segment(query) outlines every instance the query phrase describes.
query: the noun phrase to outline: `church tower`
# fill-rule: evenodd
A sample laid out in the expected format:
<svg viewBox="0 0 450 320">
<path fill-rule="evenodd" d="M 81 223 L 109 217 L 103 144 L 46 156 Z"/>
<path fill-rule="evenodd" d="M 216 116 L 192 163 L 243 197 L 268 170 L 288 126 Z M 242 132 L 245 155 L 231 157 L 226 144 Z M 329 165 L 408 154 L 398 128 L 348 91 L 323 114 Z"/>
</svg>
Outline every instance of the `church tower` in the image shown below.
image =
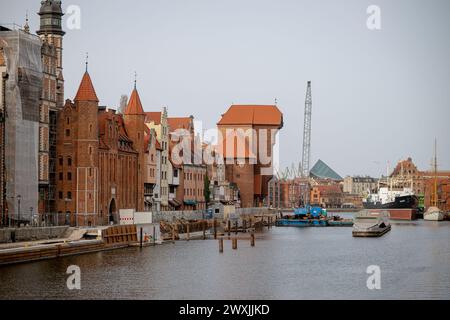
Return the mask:
<svg viewBox="0 0 450 320">
<path fill-rule="evenodd" d="M 57 59 L 56 63 L 57 87 L 57 107 L 62 108 L 64 101 L 64 83 L 62 61 L 63 39 L 65 33 L 62 28 L 62 16 L 65 14 L 62 12 L 61 1 L 57 0 L 45 0 L 41 2 L 41 7 L 38 13 L 40 17 L 40 29 L 36 32 L 44 42 L 54 46 L 56 49 Z"/>
<path fill-rule="evenodd" d="M 124 119 L 126 130 L 133 143 L 133 148 L 138 154 L 137 180 L 136 209 L 138 211 L 143 211 L 144 207 L 144 170 L 145 168 L 144 159 L 145 154 L 144 145 L 145 119 L 145 115 L 137 89 L 136 88 L 136 83 L 128 104 L 125 110 Z"/>
<path fill-rule="evenodd" d="M 39 213 L 43 216 L 50 213 L 55 224 L 63 223 L 65 219 L 61 214 L 56 215 L 56 202 L 57 198 L 56 187 L 57 182 L 56 179 L 56 154 L 57 124 L 58 112 L 63 109 L 64 99 L 64 81 L 62 69 L 62 45 L 63 37 L 65 33 L 62 29 L 62 18 L 63 14 L 61 6 L 61 1 L 51 0 L 41 1 L 41 7 L 38 13 L 40 17 L 40 28 L 37 33 L 41 39 L 42 45 L 43 89 L 39 111 L 39 195 Z M 27 16 L 25 28 L 25 33 L 29 29 Z"/>
</svg>

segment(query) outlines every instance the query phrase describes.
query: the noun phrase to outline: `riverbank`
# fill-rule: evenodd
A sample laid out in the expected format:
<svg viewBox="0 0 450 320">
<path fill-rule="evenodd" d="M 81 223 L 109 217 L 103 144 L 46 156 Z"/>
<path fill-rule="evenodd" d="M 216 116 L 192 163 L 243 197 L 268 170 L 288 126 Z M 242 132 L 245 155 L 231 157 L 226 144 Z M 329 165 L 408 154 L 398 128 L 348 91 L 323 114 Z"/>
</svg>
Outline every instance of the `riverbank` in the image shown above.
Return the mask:
<svg viewBox="0 0 450 320">
<path fill-rule="evenodd" d="M 449 238 L 450 222 L 437 222 L 418 220 L 393 222 L 391 231 L 380 238 L 352 238 L 351 228 L 266 228 L 258 235 L 254 248 L 249 241 L 239 241 L 238 250 L 232 250 L 232 241 L 225 241 L 224 253 L 219 253 L 217 240 L 178 241 L 159 246 L 105 251 L 9 266 L 0 267 L 0 299 L 192 299 L 197 300 L 220 299 L 322 299 L 450 299 L 450 271 L 449 267 L 450 245 Z M 381 290 L 369 290 L 366 285 L 368 275 L 366 271 L 369 265 L 378 265 L 381 271 Z M 67 268 L 71 265 L 78 265 L 81 271 L 81 290 L 67 290 Z"/>
</svg>

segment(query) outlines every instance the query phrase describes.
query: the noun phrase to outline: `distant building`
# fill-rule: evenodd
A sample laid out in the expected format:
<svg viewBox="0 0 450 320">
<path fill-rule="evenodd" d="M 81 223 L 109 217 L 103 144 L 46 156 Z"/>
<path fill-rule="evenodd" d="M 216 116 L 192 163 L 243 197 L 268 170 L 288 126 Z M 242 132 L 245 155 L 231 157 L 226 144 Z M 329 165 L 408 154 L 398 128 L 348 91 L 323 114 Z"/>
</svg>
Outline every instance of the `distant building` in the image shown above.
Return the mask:
<svg viewBox="0 0 450 320">
<path fill-rule="evenodd" d="M 367 177 L 362 177 L 358 176 L 352 177 L 348 176 L 344 178 L 343 187 L 343 191 L 350 194 L 367 195 L 369 191 L 376 190 L 378 183 L 378 179 L 366 176 Z"/>
<path fill-rule="evenodd" d="M 317 205 L 326 208 L 341 208 L 343 201 L 343 193 L 341 185 L 337 184 L 333 184 L 329 185 L 321 185 L 313 186 L 311 190 L 311 198 L 310 196 L 311 205 Z"/>
<path fill-rule="evenodd" d="M 222 137 L 222 141 L 219 141 L 219 150 L 225 162 L 226 170 L 226 180 L 237 185 L 240 195 L 241 207 L 248 207 L 268 205 L 268 182 L 273 178 L 273 147 L 275 143 L 275 135 L 283 126 L 283 116 L 277 106 L 273 105 L 232 105 L 222 117 L 217 124 L 218 129 Z M 261 146 L 265 147 L 267 152 L 264 156 L 270 158 L 267 164 L 261 157 L 262 150 Z M 257 141 L 258 136 L 266 141 Z M 238 132 L 242 129 L 243 135 Z M 268 132 L 265 136 L 261 133 Z"/>
<path fill-rule="evenodd" d="M 269 183 L 269 206 L 276 208 L 295 208 L 299 207 L 304 206 L 304 200 L 305 192 L 308 192 L 308 180 L 300 178 L 290 179 L 279 179 L 274 177 Z"/>
<path fill-rule="evenodd" d="M 310 170 L 310 177 L 318 179 L 320 179 L 337 181 L 341 181 L 344 179 L 326 164 L 326 163 L 319 159 L 315 164 Z"/>
<path fill-rule="evenodd" d="M 412 188 L 416 195 L 423 195 L 425 207 L 431 206 L 433 202 L 435 173 L 431 170 L 427 171 L 420 171 L 413 162 L 411 157 L 407 158 L 407 159 L 399 161 L 390 175 L 388 184 L 392 183 L 398 186 L 403 187 Z M 436 172 L 438 206 L 445 211 L 450 211 L 450 194 L 448 190 L 450 183 L 450 171 L 440 170 Z M 386 180 L 380 180 L 380 183 L 386 184 Z"/>
</svg>

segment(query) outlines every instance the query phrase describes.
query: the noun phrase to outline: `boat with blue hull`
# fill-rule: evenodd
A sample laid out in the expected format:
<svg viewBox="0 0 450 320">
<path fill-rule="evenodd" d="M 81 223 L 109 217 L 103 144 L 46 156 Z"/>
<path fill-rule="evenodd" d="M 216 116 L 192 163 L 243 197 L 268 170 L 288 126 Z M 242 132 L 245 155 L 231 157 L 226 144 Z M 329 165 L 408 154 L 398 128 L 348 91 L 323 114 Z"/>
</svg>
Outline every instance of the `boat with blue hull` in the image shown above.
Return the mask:
<svg viewBox="0 0 450 320">
<path fill-rule="evenodd" d="M 344 219 L 338 216 L 329 217 L 326 210 L 320 207 L 306 206 L 308 207 L 299 208 L 295 209 L 294 213 L 290 214 L 282 215 L 281 219 L 277 219 L 276 226 L 282 226 L 305 227 L 316 227 L 339 226 L 353 226 L 353 219 Z"/>
</svg>

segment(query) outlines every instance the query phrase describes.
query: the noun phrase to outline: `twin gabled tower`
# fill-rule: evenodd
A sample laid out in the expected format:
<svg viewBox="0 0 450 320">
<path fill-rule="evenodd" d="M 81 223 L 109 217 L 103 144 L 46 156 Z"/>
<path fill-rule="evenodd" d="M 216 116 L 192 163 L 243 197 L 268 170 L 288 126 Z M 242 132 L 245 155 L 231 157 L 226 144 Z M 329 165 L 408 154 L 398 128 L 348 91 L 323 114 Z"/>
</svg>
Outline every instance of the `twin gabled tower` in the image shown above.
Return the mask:
<svg viewBox="0 0 450 320">
<path fill-rule="evenodd" d="M 111 222 L 118 223 L 118 213 L 120 209 L 134 209 L 138 211 L 143 211 L 144 205 L 144 144 L 145 117 L 139 95 L 135 87 L 133 91 L 124 115 L 117 114 L 115 111 L 99 105 L 99 101 L 87 69 L 81 81 L 78 91 L 73 102 L 68 99 L 58 118 L 58 138 L 57 147 L 58 163 L 57 167 L 58 175 L 58 193 L 57 208 L 60 213 L 64 212 L 71 225 L 81 226 L 98 225 L 106 224 Z"/>
</svg>

